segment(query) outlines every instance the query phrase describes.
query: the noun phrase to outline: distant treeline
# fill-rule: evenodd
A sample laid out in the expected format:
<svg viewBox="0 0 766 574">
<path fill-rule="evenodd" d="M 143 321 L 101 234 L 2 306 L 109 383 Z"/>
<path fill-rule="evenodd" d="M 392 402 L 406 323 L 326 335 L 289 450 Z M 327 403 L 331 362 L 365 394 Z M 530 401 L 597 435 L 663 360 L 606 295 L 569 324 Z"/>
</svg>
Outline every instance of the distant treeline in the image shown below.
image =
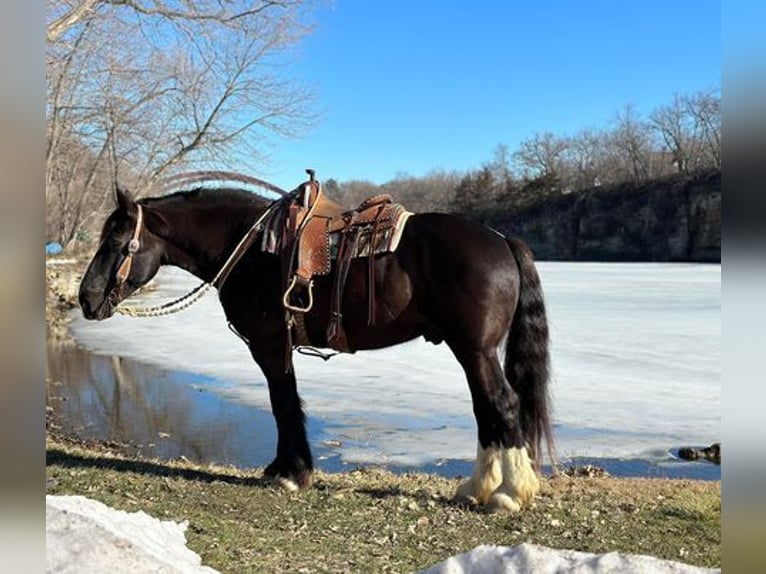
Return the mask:
<svg viewBox="0 0 766 574">
<path fill-rule="evenodd" d="M 500 200 L 490 199 L 462 212 L 508 236 L 520 237 L 529 245 L 538 260 L 587 261 L 644 261 L 721 263 L 721 170 L 717 168 L 700 169 L 691 172 L 671 174 L 639 182 L 619 182 L 564 193 L 551 189 L 537 189 L 532 192 L 509 193 Z M 420 212 L 450 208 L 443 192 L 449 188 L 445 184 L 452 175 L 439 172 L 424 178 L 401 178 L 381 186 L 356 182 L 349 188 L 359 195 L 342 195 L 342 187 L 330 179 L 325 185 L 334 197 L 344 199 L 347 205 L 354 205 L 358 199 L 378 193 L 389 193 L 412 210 Z M 432 198 L 439 198 L 442 203 L 434 202 Z"/>
<path fill-rule="evenodd" d="M 572 135 L 559 135 L 548 132 L 534 134 L 512 151 L 504 144 L 498 145 L 488 161 L 476 169 L 466 172 L 435 170 L 421 177 L 402 175 L 382 185 L 363 180 L 339 182 L 331 178 L 324 182 L 325 192 L 342 204 L 352 206 L 375 194 L 387 193 L 414 211 L 443 211 L 477 215 L 490 211 L 516 209 L 545 199 L 594 188 L 623 189 L 626 184 L 634 187 L 675 174 L 686 175 L 721 169 L 721 118 L 719 89 L 715 88 L 686 95 L 675 94 L 670 103 L 656 108 L 646 117 L 641 117 L 632 105 L 627 105 L 616 113 L 610 123 L 603 129 L 584 129 Z"/>
</svg>

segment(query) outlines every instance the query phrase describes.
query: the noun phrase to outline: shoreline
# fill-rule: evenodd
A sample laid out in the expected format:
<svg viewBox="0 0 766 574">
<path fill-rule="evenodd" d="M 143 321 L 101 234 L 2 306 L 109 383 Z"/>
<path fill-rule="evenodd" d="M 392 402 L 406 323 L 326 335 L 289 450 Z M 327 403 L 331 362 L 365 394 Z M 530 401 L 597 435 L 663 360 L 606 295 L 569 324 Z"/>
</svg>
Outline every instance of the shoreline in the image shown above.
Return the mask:
<svg viewBox="0 0 766 574">
<path fill-rule="evenodd" d="M 579 468 L 598 469 L 591 471 L 618 477 L 685 479 L 713 481 L 720 481 L 720 467 L 708 462 L 691 462 L 680 460 L 677 453 L 684 445 L 676 445 L 667 458 L 573 456 L 559 458 L 559 470 L 571 473 L 581 472 Z M 322 433 L 323 419 L 310 417 L 309 428 L 312 429 L 316 466 L 328 472 L 343 472 L 360 467 L 385 468 L 397 474 L 412 472 L 424 472 L 449 478 L 470 475 L 472 461 L 459 459 L 441 459 L 419 464 L 403 464 L 382 460 L 343 460 L 343 448 L 354 448 L 353 440 L 331 440 Z M 46 266 L 47 297 L 46 302 L 46 331 L 49 343 L 61 348 L 60 354 L 80 348 L 69 329 L 70 311 L 78 306 L 76 300 L 79 275 L 87 263 L 75 258 L 52 259 L 58 263 Z M 217 409 L 231 413 L 245 409 L 257 422 L 262 442 L 269 443 L 274 439 L 269 409 L 235 403 L 223 395 L 213 392 L 190 392 L 191 388 L 197 387 L 201 376 L 151 365 L 151 378 L 170 378 L 184 382 L 189 389 L 180 388 L 177 392 L 184 393 L 193 404 L 208 405 L 215 403 Z M 162 441 L 148 441 L 129 436 L 111 437 L 78 436 L 73 432 L 68 432 L 69 437 L 73 443 L 106 442 L 113 445 L 122 444 L 125 453 L 155 456 L 164 452 L 186 457 L 201 449 L 198 443 L 194 449 L 172 448 L 166 444 L 174 438 L 166 438 Z M 246 452 L 239 448 L 239 454 L 231 455 L 232 447 L 218 449 L 230 453 L 224 463 L 252 467 L 254 462 L 263 465 L 268 463 L 263 447 L 252 447 Z M 130 364 L 135 376 L 140 376 L 140 367 L 148 368 L 147 364 L 140 361 L 122 359 Z M 206 457 L 194 457 L 201 463 L 221 462 L 216 458 L 216 453 L 211 451 Z M 48 418 L 60 434 L 63 426 L 55 420 L 53 409 L 48 407 Z M 145 448 L 147 442 L 163 442 L 162 448 Z M 169 429 L 159 429 L 163 438 L 170 433 Z M 545 470 L 549 475 L 554 472 L 547 464 Z M 82 353 L 90 355 L 89 351 L 83 349 Z"/>
<path fill-rule="evenodd" d="M 52 342 L 47 351 L 49 376 L 57 382 L 49 391 L 50 421 L 60 434 L 68 436 L 74 441 L 101 441 L 123 445 L 123 452 L 167 460 L 183 457 L 198 463 L 229 464 L 243 468 L 264 466 L 270 462 L 276 438 L 271 410 L 264 407 L 240 402 L 217 389 L 222 383 L 212 378 L 148 364 L 138 360 L 92 353 L 72 343 L 60 345 Z M 449 478 L 471 475 L 473 461 L 468 458 L 442 458 L 405 463 L 357 451 L 365 448 L 335 423 L 329 431 L 325 419 L 309 413 L 307 417 L 309 437 L 317 468 L 327 472 L 343 472 L 362 467 L 383 468 L 395 474 L 423 472 Z M 681 461 L 676 447 L 667 457 L 646 457 L 568 456 L 558 458 L 558 472 L 576 473 L 586 468 L 604 475 L 625 478 L 669 478 L 714 481 L 720 480 L 720 467 L 704 461 Z M 117 387 L 131 390 L 121 398 L 119 424 L 112 418 L 109 403 L 82 404 L 87 396 L 109 397 Z M 543 475 L 553 475 L 553 470 L 548 463 L 543 465 Z M 81 373 L 99 373 L 96 378 Z"/>
</svg>

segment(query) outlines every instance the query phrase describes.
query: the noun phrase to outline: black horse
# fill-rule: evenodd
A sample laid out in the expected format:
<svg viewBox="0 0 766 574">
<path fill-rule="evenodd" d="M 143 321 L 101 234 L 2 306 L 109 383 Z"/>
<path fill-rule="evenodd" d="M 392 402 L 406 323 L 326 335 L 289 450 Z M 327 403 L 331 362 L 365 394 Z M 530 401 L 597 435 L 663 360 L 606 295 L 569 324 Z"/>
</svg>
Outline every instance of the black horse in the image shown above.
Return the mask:
<svg viewBox="0 0 766 574">
<path fill-rule="evenodd" d="M 355 351 L 392 346 L 422 336 L 434 343 L 446 342 L 466 373 L 478 429 L 478 453 L 472 477 L 459 487 L 455 497 L 496 510 L 516 511 L 531 502 L 539 489 L 538 477 L 544 440 L 552 456 L 552 437 L 548 407 L 549 354 L 547 320 L 540 281 L 529 249 L 519 240 L 511 239 L 468 219 L 449 214 L 425 213 L 410 216 L 395 252 L 352 260 L 348 273 L 342 304 L 343 323 L 349 346 Z M 270 202 L 243 189 L 197 189 L 136 201 L 125 191 L 117 191 L 118 207 L 105 221 L 98 249 L 83 278 L 79 298 L 84 317 L 101 321 L 111 316 L 121 301 L 152 278 L 162 265 L 175 265 L 210 283 Z M 218 290 L 220 302 L 232 327 L 246 340 L 253 358 L 265 374 L 278 433 L 277 455 L 264 471 L 289 491 L 310 486 L 313 464 L 305 428 L 305 418 L 293 370 L 284 368 L 290 340 L 283 302 L 282 270 L 279 257 L 260 250 L 257 242 L 243 254 Z M 305 315 L 305 331 L 314 347 L 327 347 L 326 325 L 334 271 L 315 280 L 313 310 Z M 368 278 L 374 277 L 375 309 L 371 325 L 368 316 Z M 497 353 L 505 339 L 504 364 Z"/>
</svg>

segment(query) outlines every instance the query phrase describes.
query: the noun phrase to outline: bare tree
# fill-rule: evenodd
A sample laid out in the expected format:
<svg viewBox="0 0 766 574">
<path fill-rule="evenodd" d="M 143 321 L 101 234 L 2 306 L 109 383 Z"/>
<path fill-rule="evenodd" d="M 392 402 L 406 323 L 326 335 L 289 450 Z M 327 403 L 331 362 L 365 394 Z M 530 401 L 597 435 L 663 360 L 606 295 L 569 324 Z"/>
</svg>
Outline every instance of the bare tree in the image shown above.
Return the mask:
<svg viewBox="0 0 766 574">
<path fill-rule="evenodd" d="M 603 184 L 608 179 L 609 161 L 609 136 L 604 132 L 591 129 L 583 129 L 568 138 L 568 143 L 564 157 L 565 173 L 564 178 L 566 187 L 576 190 L 589 188 Z"/>
<path fill-rule="evenodd" d="M 416 177 L 403 174 L 398 175 L 395 179 L 382 185 L 380 191 L 391 195 L 395 201 L 402 203 L 410 210 L 416 212 L 439 211 L 447 211 L 451 205 L 458 185 L 461 179 L 461 174 L 453 171 L 433 170 L 422 177 Z"/>
<path fill-rule="evenodd" d="M 633 104 L 627 104 L 615 115 L 614 127 L 611 133 L 611 148 L 614 154 L 623 178 L 630 181 L 637 182 L 643 181 L 652 176 L 651 163 L 652 145 L 649 127 L 639 116 Z"/>
<path fill-rule="evenodd" d="M 686 97 L 674 94 L 672 102 L 667 105 L 656 108 L 649 116 L 649 124 L 659 135 L 664 146 L 671 154 L 673 162 L 679 172 L 685 173 L 694 167 L 698 153 L 699 140 L 694 119 L 690 112 Z"/>
<path fill-rule="evenodd" d="M 719 168 L 721 167 L 721 101 L 718 89 L 711 89 L 695 93 L 686 99 L 687 109 L 694 120 L 699 140 L 699 148 L 701 160 L 704 164 Z"/>
<path fill-rule="evenodd" d="M 358 206 L 361 202 L 370 197 L 381 193 L 379 186 L 372 182 L 365 180 L 350 180 L 340 183 L 336 183 L 331 187 L 332 199 L 342 205 L 350 208 Z"/>
<path fill-rule="evenodd" d="M 154 0 L 50 0 L 48 4 L 47 49 L 48 101 L 47 191 L 49 217 L 68 212 L 67 230 L 58 239 L 69 242 L 94 210 L 81 208 L 103 203 L 117 177 L 130 181 L 140 196 L 156 178 L 193 163 L 195 167 L 256 168 L 264 162 L 267 143 L 275 136 L 293 136 L 310 126 L 314 118 L 310 111 L 312 97 L 308 90 L 281 75 L 292 48 L 307 32 L 303 0 L 249 2 L 244 0 L 183 2 Z M 76 140 L 89 152 L 90 161 L 72 166 L 66 152 Z M 53 169 L 67 163 L 69 169 Z"/>
<path fill-rule="evenodd" d="M 511 165 L 513 157 L 507 145 L 501 143 L 496 146 L 492 153 L 492 158 L 487 166 L 492 173 L 495 180 L 504 188 L 508 188 L 512 187 L 514 178 Z"/>
<path fill-rule="evenodd" d="M 513 158 L 521 170 L 523 176 L 529 179 L 543 178 L 555 181 L 561 174 L 563 163 L 564 154 L 568 147 L 569 143 L 566 139 L 549 132 L 535 134 L 530 138 L 521 142 L 519 149 L 513 154 Z"/>
<path fill-rule="evenodd" d="M 58 40 L 68 31 L 82 22 L 90 20 L 94 17 L 99 4 L 104 4 L 103 0 L 58 1 L 54 0 L 47 0 L 48 21 L 46 29 L 46 42 L 54 42 Z"/>
<path fill-rule="evenodd" d="M 288 7 L 301 4 L 292 0 L 258 1 L 253 3 L 233 1 L 202 0 L 176 2 L 166 0 L 47 0 L 48 21 L 46 28 L 46 42 L 54 42 L 58 40 L 74 27 L 100 18 L 99 12 L 108 6 L 117 7 L 121 6 L 129 8 L 137 14 L 149 17 L 160 17 L 168 20 L 229 23 L 255 16 L 271 8 L 278 7 Z"/>
<path fill-rule="evenodd" d="M 671 104 L 657 108 L 650 116 L 650 124 L 660 136 L 664 146 L 671 153 L 676 168 L 682 173 L 705 167 L 721 167 L 721 152 L 720 131 L 721 127 L 720 100 L 716 90 L 706 90 L 690 95 L 675 95 Z"/>
</svg>

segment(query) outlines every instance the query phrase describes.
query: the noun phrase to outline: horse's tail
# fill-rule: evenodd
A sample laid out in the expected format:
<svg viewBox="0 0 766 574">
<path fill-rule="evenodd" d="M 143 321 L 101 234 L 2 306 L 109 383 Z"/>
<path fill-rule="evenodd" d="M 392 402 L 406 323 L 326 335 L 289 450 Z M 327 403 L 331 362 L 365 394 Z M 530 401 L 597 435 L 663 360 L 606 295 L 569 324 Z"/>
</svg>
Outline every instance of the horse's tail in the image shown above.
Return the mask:
<svg viewBox="0 0 766 574">
<path fill-rule="evenodd" d="M 521 430 L 525 438 L 536 468 L 540 471 L 542 458 L 541 443 L 545 441 L 550 461 L 555 464 L 555 454 L 549 407 L 549 380 L 550 376 L 549 335 L 543 292 L 531 251 L 522 241 L 508 237 L 507 242 L 518 266 L 520 278 L 519 283 L 519 298 L 506 343 L 504 369 L 506 378 L 519 398 Z"/>
</svg>

